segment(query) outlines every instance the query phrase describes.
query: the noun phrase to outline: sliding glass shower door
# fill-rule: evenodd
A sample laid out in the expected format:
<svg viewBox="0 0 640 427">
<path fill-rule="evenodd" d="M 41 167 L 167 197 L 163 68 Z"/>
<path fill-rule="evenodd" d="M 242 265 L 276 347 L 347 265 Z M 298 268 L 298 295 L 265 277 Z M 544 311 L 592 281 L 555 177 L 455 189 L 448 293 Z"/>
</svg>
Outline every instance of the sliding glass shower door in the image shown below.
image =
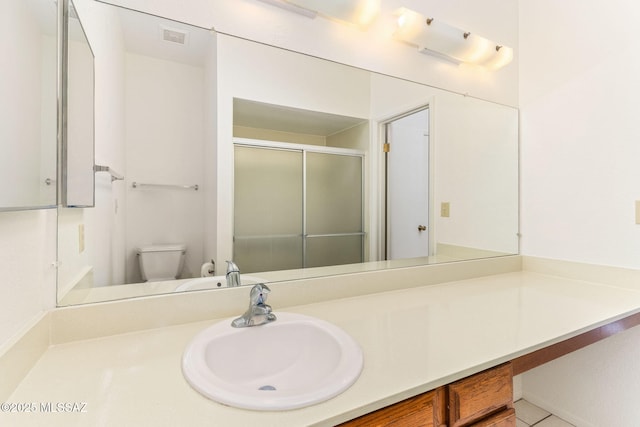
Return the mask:
<svg viewBox="0 0 640 427">
<path fill-rule="evenodd" d="M 270 271 L 363 262 L 364 238 L 363 224 L 362 155 L 339 154 L 302 149 L 290 149 L 245 145 L 235 145 L 234 218 L 234 260 L 244 272 Z"/>
<path fill-rule="evenodd" d="M 315 267 L 363 262 L 362 187 L 362 157 L 354 156 L 307 152 L 306 157 L 306 200 L 305 267 Z"/>
<path fill-rule="evenodd" d="M 303 263 L 303 243 L 302 239 L 303 219 L 303 157 L 301 151 L 272 149 L 235 145 L 234 174 L 234 260 L 243 272 L 265 271 L 302 268 Z"/>
</svg>

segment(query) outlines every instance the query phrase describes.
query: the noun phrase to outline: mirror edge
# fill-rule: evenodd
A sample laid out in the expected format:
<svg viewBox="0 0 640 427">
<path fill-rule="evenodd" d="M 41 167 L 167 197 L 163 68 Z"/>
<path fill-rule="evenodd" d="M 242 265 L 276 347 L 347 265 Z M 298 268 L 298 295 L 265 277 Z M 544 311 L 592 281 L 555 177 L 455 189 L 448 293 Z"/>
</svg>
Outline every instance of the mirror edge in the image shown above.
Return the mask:
<svg viewBox="0 0 640 427">
<path fill-rule="evenodd" d="M 68 168 L 69 170 L 68 129 L 69 108 L 68 101 L 69 83 L 68 79 L 69 65 L 69 23 L 70 11 L 75 8 L 72 0 L 58 0 L 58 65 L 57 70 L 59 74 L 57 79 L 58 89 L 58 118 L 57 183 L 57 206 L 68 208 L 87 208 L 95 206 L 95 54 L 79 16 L 77 17 L 78 23 L 87 43 L 88 48 L 93 58 L 92 67 L 92 102 L 93 108 L 91 120 L 93 121 L 91 140 L 92 152 L 91 170 L 93 183 L 92 184 L 91 203 L 70 203 L 68 191 L 69 183 Z"/>
<path fill-rule="evenodd" d="M 59 0 L 57 3 L 58 7 L 58 11 L 57 56 L 57 66 L 58 78 L 56 79 L 57 85 L 57 187 L 57 206 L 66 206 L 66 175 L 64 168 L 66 165 L 65 157 L 66 153 L 66 96 L 64 96 L 67 84 L 67 78 L 66 74 L 67 68 L 66 64 L 67 54 L 67 49 L 66 44 L 68 37 L 68 26 L 67 22 L 68 8 L 68 0 Z"/>
</svg>

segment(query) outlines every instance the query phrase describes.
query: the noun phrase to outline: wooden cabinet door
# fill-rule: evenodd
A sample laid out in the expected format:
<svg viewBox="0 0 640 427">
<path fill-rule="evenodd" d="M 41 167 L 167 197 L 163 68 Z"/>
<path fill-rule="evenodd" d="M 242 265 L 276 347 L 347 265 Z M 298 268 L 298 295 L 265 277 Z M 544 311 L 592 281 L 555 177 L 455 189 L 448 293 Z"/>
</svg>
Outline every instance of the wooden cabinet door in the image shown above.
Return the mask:
<svg viewBox="0 0 640 427">
<path fill-rule="evenodd" d="M 495 412 L 512 407 L 513 392 L 512 371 L 511 365 L 508 363 L 482 372 L 448 385 L 449 399 L 449 422 L 451 427 L 459 427 L 471 425 L 475 422 L 484 418 Z"/>
<path fill-rule="evenodd" d="M 483 420 L 473 424 L 469 427 L 516 427 L 516 420 L 515 409 L 510 408 Z"/>
<path fill-rule="evenodd" d="M 487 370 L 434 390 L 430 391 L 344 423 L 339 427 L 447 427 L 516 427 L 515 411 L 513 404 L 512 368 L 510 362 L 497 367 Z M 447 401 L 449 410 L 447 414 Z"/>
<path fill-rule="evenodd" d="M 425 393 L 352 420 L 340 425 L 341 427 L 441 427 L 446 425 L 446 416 L 445 387 L 441 388 Z"/>
</svg>

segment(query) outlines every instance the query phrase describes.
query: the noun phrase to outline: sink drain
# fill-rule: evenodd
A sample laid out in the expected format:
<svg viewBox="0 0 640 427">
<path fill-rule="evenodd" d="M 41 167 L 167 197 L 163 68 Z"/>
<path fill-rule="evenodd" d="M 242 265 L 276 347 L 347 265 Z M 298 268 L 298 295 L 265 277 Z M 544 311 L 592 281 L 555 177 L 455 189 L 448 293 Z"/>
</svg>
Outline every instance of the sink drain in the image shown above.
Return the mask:
<svg viewBox="0 0 640 427">
<path fill-rule="evenodd" d="M 265 385 L 260 387 L 259 386 L 259 390 L 268 391 L 273 391 L 277 389 L 273 386 L 269 385 Z"/>
</svg>

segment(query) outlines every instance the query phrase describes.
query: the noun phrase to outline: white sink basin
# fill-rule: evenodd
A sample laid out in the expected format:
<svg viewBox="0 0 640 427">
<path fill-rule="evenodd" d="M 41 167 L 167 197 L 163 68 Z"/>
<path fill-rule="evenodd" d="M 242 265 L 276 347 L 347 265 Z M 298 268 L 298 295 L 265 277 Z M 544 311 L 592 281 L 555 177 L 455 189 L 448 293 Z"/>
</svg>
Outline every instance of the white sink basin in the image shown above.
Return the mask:
<svg viewBox="0 0 640 427">
<path fill-rule="evenodd" d="M 264 410 L 286 410 L 312 405 L 329 399 L 343 392 L 357 380 L 363 365 L 363 354 L 358 344 L 344 331 L 333 324 L 308 316 L 283 312 L 276 312 L 277 320 L 261 326 L 233 328 L 230 319 L 216 324 L 198 334 L 188 346 L 184 354 L 182 363 L 183 373 L 190 385 L 208 398 L 224 404 L 245 409 Z"/>
<path fill-rule="evenodd" d="M 205 277 L 193 279 L 183 283 L 176 287 L 175 291 L 200 290 L 223 288 L 227 287 L 226 282 L 226 276 L 213 276 L 211 277 Z M 241 285 L 254 285 L 260 283 L 266 283 L 262 278 L 249 275 L 241 275 Z"/>
</svg>

